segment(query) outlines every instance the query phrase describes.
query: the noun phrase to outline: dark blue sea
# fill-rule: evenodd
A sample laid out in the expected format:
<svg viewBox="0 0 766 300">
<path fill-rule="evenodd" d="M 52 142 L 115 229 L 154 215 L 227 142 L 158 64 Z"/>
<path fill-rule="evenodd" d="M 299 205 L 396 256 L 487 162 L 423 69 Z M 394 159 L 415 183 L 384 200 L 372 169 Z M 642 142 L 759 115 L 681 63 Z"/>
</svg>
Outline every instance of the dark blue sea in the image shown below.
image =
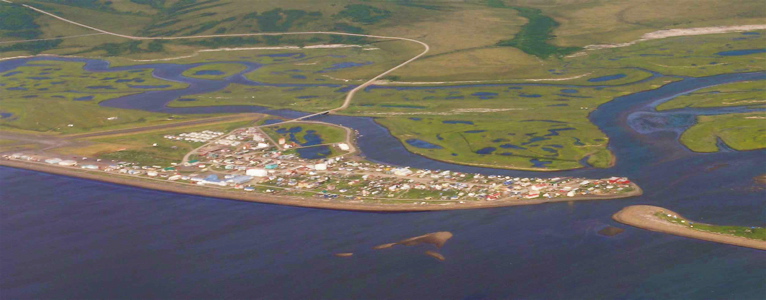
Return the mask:
<svg viewBox="0 0 766 300">
<path fill-rule="evenodd" d="M 678 143 L 678 133 L 693 125 L 693 116 L 733 112 L 728 109 L 687 109 L 659 112 L 653 109 L 660 102 L 709 86 L 729 82 L 766 79 L 764 72 L 682 79 L 658 89 L 617 98 L 590 114 L 591 121 L 607 134 L 618 162 L 611 168 L 539 173 L 458 166 L 430 160 L 406 151 L 404 146 L 371 118 L 322 116 L 320 120 L 348 126 L 360 131 L 359 145 L 369 160 L 427 168 L 526 176 L 628 176 L 645 190 L 644 196 L 629 199 L 578 202 L 473 210 L 413 213 L 364 213 L 301 208 L 243 202 L 154 191 L 11 168 L 0 167 L 0 299 L 486 299 L 766 299 L 766 252 L 652 232 L 616 223 L 610 216 L 627 205 L 644 204 L 663 206 L 700 222 L 750 226 L 766 226 L 766 190 L 752 179 L 766 172 L 766 150 L 736 152 L 725 147 L 713 154 L 694 154 Z M 426 245 L 373 250 L 374 246 L 436 231 L 450 231 L 455 235 L 439 252 L 447 258 L 441 262 L 423 253 L 436 248 Z M 131 96 L 105 101 L 102 105 L 160 111 L 171 98 L 156 96 L 164 92 L 146 92 L 143 100 Z M 226 87 L 222 82 L 196 80 L 185 92 L 174 92 L 173 98 Z M 233 107 L 193 108 L 173 113 L 226 112 Z M 626 231 L 611 237 L 597 233 L 609 225 Z M 187 66 L 163 65 L 176 79 Z M 13 68 L 21 62 L 11 60 L 0 64 L 0 70 Z M 302 113 L 287 111 L 265 111 L 290 117 Z M 342 258 L 333 254 L 352 251 L 355 256 Z"/>
<path fill-rule="evenodd" d="M 639 199 L 566 203 L 478 210 L 417 213 L 360 213 L 268 205 L 166 193 L 16 169 L 0 168 L 0 271 L 0 288 L 3 299 L 202 299 L 223 298 L 246 299 L 501 299 L 762 299 L 766 292 L 766 252 L 762 251 L 683 238 L 630 227 L 611 221 L 610 216 L 625 206 L 635 204 L 660 204 L 700 221 L 739 224 L 765 223 L 764 194 L 747 192 L 748 182 L 718 184 L 710 174 L 688 174 L 664 188 Z M 451 231 L 455 236 L 439 251 L 447 258 L 443 263 L 423 254 L 427 246 L 371 250 L 373 246 L 435 231 Z M 707 177 L 716 188 L 702 191 L 686 184 L 698 177 Z M 596 232 L 610 225 L 627 230 L 622 234 L 609 238 Z M 355 252 L 354 257 L 340 258 L 332 255 L 339 252 Z"/>
</svg>

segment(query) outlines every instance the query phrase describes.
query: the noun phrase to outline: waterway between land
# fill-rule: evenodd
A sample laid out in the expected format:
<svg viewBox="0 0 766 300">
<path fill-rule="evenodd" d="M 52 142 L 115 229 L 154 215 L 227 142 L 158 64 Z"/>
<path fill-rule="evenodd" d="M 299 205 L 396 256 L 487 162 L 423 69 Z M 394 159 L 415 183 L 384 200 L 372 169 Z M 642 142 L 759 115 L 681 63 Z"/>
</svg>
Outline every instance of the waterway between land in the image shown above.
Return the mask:
<svg viewBox="0 0 766 300">
<path fill-rule="evenodd" d="M 705 223 L 757 226 L 766 224 L 766 190 L 753 188 L 752 178 L 766 171 L 766 151 L 726 151 L 704 154 L 691 152 L 678 142 L 678 133 L 690 122 L 643 122 L 654 105 L 702 88 L 738 81 L 766 80 L 766 72 L 686 78 L 657 89 L 620 97 L 599 107 L 589 117 L 610 139 L 609 147 L 617 157 L 616 165 L 607 169 L 586 168 L 568 171 L 543 173 L 462 166 L 436 161 L 408 152 L 404 146 L 371 118 L 328 115 L 311 120 L 343 125 L 360 131 L 359 148 L 369 160 L 421 168 L 540 177 L 571 176 L 594 177 L 627 176 L 646 191 L 642 197 L 618 200 L 467 211 L 396 214 L 351 213 L 232 202 L 137 189 L 15 169 L 0 168 L 2 208 L 2 253 L 13 260 L 2 260 L 4 294 L 17 298 L 48 296 L 106 298 L 221 297 L 310 298 L 319 294 L 332 298 L 357 298 L 376 294 L 384 298 L 539 298 L 543 299 L 642 298 L 723 298 L 754 299 L 766 293 L 762 280 L 766 275 L 766 252 L 627 228 L 609 219 L 613 213 L 628 205 L 649 204 L 668 208 Z M 261 112 L 286 117 L 301 116 L 302 112 L 240 106 L 169 108 L 164 104 L 182 95 L 209 92 L 243 80 L 240 73 L 219 82 L 178 77 L 186 67 L 161 64 L 127 68 L 155 68 L 154 76 L 191 83 L 189 88 L 179 91 L 149 92 L 102 102 L 105 106 L 177 113 Z M 365 250 L 382 242 L 444 230 L 454 233 L 453 242 L 439 252 L 449 259 L 441 264 L 410 250 L 381 254 Z M 692 115 L 729 112 L 713 109 L 664 111 L 661 118 L 688 118 Z M 626 232 L 611 238 L 595 233 L 608 226 L 624 227 Z M 109 69 L 105 62 L 81 60 L 87 62 L 86 70 L 101 71 Z M 0 72 L 13 67 L 35 59 L 0 61 Z M 333 258 L 332 253 L 355 252 L 352 259 Z"/>
</svg>

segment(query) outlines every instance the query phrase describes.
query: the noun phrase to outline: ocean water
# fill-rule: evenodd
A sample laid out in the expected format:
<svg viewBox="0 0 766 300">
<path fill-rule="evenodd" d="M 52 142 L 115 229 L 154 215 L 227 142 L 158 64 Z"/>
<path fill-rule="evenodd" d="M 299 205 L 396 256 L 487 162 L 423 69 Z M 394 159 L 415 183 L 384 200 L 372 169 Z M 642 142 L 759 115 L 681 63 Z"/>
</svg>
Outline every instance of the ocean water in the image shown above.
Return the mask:
<svg viewBox="0 0 766 300">
<path fill-rule="evenodd" d="M 764 223 L 763 194 L 746 191 L 747 182 L 717 182 L 703 191 L 693 185 L 701 179 L 716 180 L 720 176 L 689 174 L 641 198 L 473 210 L 418 213 L 362 213 L 300 208 L 223 200 L 147 190 L 10 168 L 0 168 L 0 253 L 0 291 L 4 299 L 53 298 L 99 299 L 157 299 L 180 298 L 354 299 L 487 299 L 510 298 L 537 299 L 760 299 L 766 292 L 766 252 L 656 233 L 619 224 L 610 219 L 611 214 L 630 204 L 662 204 L 700 221 L 746 224 Z M 455 235 L 439 252 L 447 258 L 443 263 L 422 253 L 432 248 L 424 246 L 372 250 L 373 246 L 435 231 L 450 231 Z M 610 238 L 596 233 L 608 225 L 626 229 L 624 233 Z M 339 252 L 355 252 L 354 257 L 340 258 L 332 255 Z M 717 169 L 732 172 L 741 165 Z"/>
<path fill-rule="evenodd" d="M 166 299 L 170 298 L 356 299 L 763 299 L 766 294 L 766 252 L 662 234 L 622 225 L 611 220 L 611 215 L 627 205 L 644 204 L 663 206 L 700 222 L 756 226 L 766 226 L 766 190 L 755 187 L 752 178 L 766 172 L 766 151 L 725 151 L 709 154 L 694 154 L 678 143 L 677 127 L 672 122 L 643 133 L 630 121 L 657 115 L 654 105 L 700 88 L 729 82 L 766 79 L 766 73 L 746 73 L 685 79 L 654 90 L 621 97 L 600 106 L 589 119 L 608 135 L 618 163 L 612 168 L 539 173 L 460 166 L 432 160 L 407 152 L 403 145 L 372 119 L 329 115 L 316 118 L 360 130 L 359 147 L 370 160 L 417 167 L 520 176 L 628 176 L 646 191 L 642 197 L 603 201 L 590 201 L 488 209 L 415 213 L 362 213 L 279 206 L 160 192 L 11 168 L 0 167 L 0 295 L 4 299 Z M 194 80 L 189 88 L 171 95 L 155 91 L 108 101 L 109 106 L 158 111 L 164 109 L 162 95 L 175 97 L 223 88 L 230 82 Z M 439 252 L 447 258 L 442 262 L 423 254 L 434 247 L 422 246 L 372 250 L 374 246 L 436 231 L 450 231 L 455 235 Z M 234 111 L 234 107 L 176 108 L 173 113 L 205 113 Z M 175 77 L 190 66 L 162 65 L 154 76 Z M 299 112 L 252 107 L 236 107 L 288 117 L 305 115 Z M 662 116 L 714 114 L 728 111 L 686 110 L 662 112 Z M 626 231 L 610 238 L 596 233 L 610 225 Z M 0 68 L 11 69 L 20 62 L 11 60 L 0 63 Z M 354 252 L 354 257 L 338 258 L 333 253 Z M 101 61 L 89 61 L 93 68 L 106 68 Z"/>
</svg>

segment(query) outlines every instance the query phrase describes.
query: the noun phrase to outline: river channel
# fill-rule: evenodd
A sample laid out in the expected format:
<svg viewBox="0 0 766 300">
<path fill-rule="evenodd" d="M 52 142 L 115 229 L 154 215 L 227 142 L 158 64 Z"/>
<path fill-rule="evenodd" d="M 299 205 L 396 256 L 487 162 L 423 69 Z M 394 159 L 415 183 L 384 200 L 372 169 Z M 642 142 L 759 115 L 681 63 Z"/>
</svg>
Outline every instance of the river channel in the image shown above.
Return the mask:
<svg viewBox="0 0 766 300">
<path fill-rule="evenodd" d="M 153 191 L 9 168 L 0 168 L 0 249 L 2 253 L 0 289 L 7 298 L 254 298 L 293 299 L 337 298 L 472 299 L 522 298 L 529 299 L 659 298 L 756 299 L 766 294 L 766 252 L 655 233 L 618 224 L 609 217 L 627 205 L 642 204 L 662 206 L 701 222 L 761 226 L 766 225 L 766 190 L 753 188 L 753 177 L 766 172 L 766 151 L 723 151 L 708 154 L 692 153 L 678 142 L 678 133 L 694 123 L 687 120 L 701 114 L 729 113 L 730 109 L 686 109 L 663 112 L 653 110 L 660 103 L 701 88 L 737 81 L 766 80 L 766 72 L 685 78 L 657 89 L 623 96 L 600 106 L 589 118 L 610 138 L 609 146 L 618 159 L 614 167 L 606 169 L 585 168 L 560 172 L 533 172 L 470 167 L 436 161 L 411 153 L 372 118 L 331 115 L 311 119 L 350 127 L 360 132 L 359 147 L 369 160 L 422 168 L 536 177 L 579 176 L 593 177 L 628 176 L 646 191 L 641 197 L 618 200 L 566 203 L 478 210 L 386 214 L 333 211 L 247 203 Z M 170 108 L 164 105 L 180 97 L 219 90 L 231 83 L 262 85 L 241 75 L 259 66 L 250 63 L 247 70 L 219 81 L 187 78 L 180 74 L 194 65 L 158 64 L 112 68 L 105 62 L 96 60 L 54 58 L 88 63 L 84 69 L 95 72 L 152 68 L 156 77 L 191 84 L 186 90 L 154 91 L 101 102 L 104 106 L 172 113 L 260 112 L 285 117 L 297 117 L 306 113 L 253 106 Z M 423 254 L 425 247 L 403 247 L 372 251 L 373 246 L 435 231 L 451 231 L 455 236 L 439 252 L 447 258 L 443 263 Z M 0 61 L 0 73 L 27 63 L 51 57 Z M 627 230 L 611 238 L 596 233 L 609 225 Z M 351 258 L 333 257 L 336 252 L 355 252 Z"/>
</svg>

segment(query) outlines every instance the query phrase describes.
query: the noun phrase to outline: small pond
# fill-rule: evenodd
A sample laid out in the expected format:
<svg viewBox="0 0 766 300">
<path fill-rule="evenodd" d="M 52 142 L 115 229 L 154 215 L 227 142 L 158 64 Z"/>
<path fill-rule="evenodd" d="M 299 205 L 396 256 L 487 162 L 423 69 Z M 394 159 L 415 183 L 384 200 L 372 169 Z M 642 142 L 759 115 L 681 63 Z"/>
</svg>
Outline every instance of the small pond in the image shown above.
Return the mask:
<svg viewBox="0 0 766 300">
<path fill-rule="evenodd" d="M 627 77 L 627 75 L 625 74 L 612 74 L 614 75 L 600 76 L 602 77 L 591 78 L 586 81 L 590 82 L 603 82 L 608 81 L 615 80 Z"/>
<path fill-rule="evenodd" d="M 425 149 L 442 149 L 442 147 L 419 139 L 409 139 L 404 142 L 414 147 Z"/>
</svg>

